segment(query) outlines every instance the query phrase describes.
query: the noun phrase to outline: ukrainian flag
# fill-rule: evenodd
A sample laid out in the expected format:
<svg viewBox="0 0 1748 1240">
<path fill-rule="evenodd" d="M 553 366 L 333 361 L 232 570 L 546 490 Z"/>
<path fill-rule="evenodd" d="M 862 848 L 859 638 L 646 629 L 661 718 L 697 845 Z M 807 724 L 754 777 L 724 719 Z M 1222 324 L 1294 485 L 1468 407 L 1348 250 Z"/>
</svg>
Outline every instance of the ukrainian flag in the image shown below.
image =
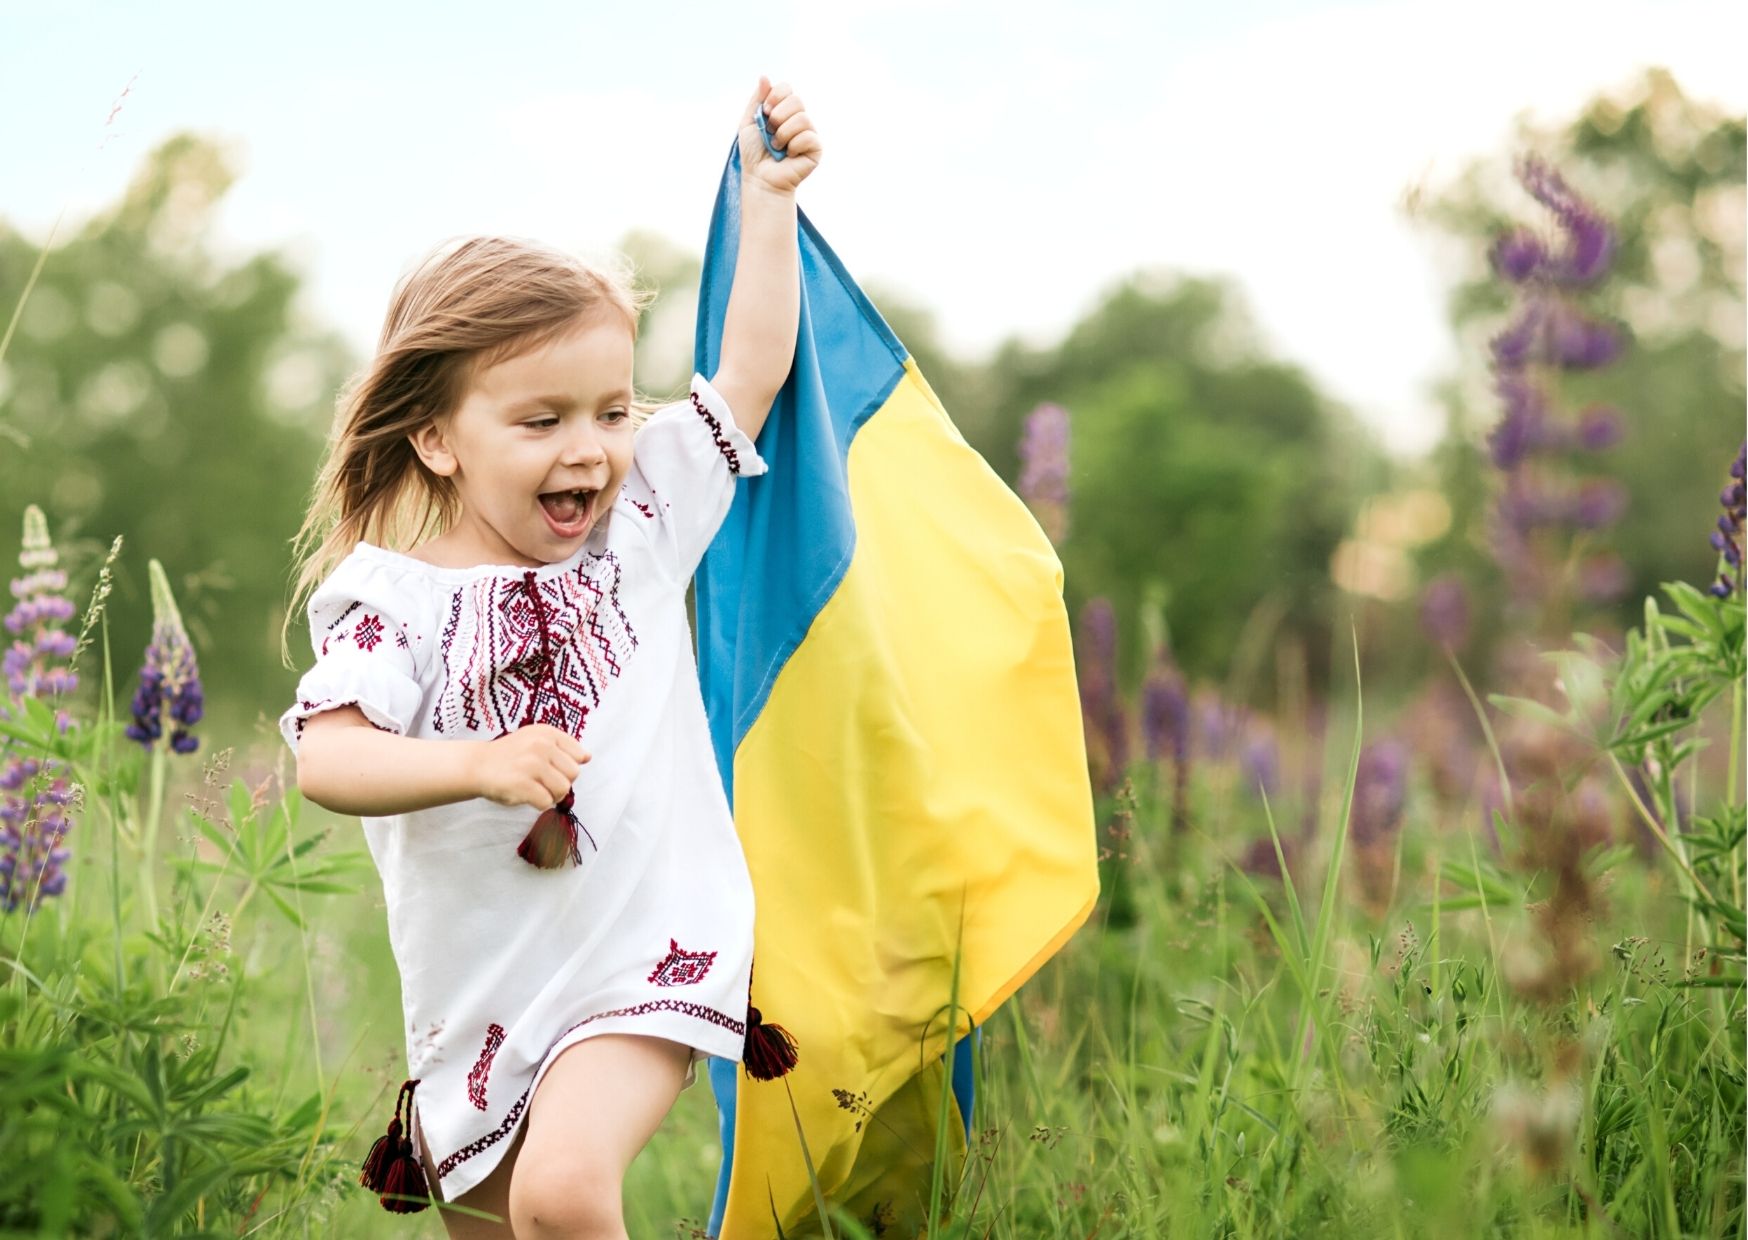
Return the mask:
<svg viewBox="0 0 1748 1240">
<path fill-rule="evenodd" d="M 800 1064 L 781 1081 L 753 1082 L 735 1064 L 712 1060 L 710 1075 L 721 1117 L 723 1160 L 710 1231 L 730 1240 L 816 1230 L 812 1172 L 830 1205 L 913 1236 L 925 1221 L 943 1090 L 951 1088 L 959 1122 L 948 1125 L 952 1158 L 962 1161 L 970 1120 L 972 1062 L 968 1036 L 1086 920 L 1097 894 L 1093 813 L 1059 561 L 1032 515 L 958 433 L 914 362 L 805 216 L 798 227 L 803 298 L 794 367 L 758 439 L 770 473 L 740 482 L 735 502 L 695 579 L 699 666 L 716 754 L 751 870 L 757 902 L 753 1003 L 795 1035 Z M 703 268 L 695 368 L 714 374 L 739 235 L 739 158 L 732 154 L 717 199 Z M 943 1059 L 955 1043 L 951 1083 Z"/>
</svg>

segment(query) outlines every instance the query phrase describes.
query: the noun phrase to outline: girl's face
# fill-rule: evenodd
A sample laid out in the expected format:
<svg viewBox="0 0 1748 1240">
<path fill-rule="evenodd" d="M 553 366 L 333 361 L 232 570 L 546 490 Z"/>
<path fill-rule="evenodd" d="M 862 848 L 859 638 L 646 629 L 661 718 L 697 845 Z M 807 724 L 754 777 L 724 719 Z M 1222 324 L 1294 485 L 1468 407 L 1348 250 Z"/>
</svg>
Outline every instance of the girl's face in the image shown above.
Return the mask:
<svg viewBox="0 0 1748 1240">
<path fill-rule="evenodd" d="M 451 479 L 460 497 L 460 514 L 454 527 L 442 536 L 447 556 L 478 563 L 504 563 L 532 566 L 560 561 L 575 553 L 596 527 L 606 522 L 632 460 L 632 332 L 619 315 L 607 309 L 541 346 L 477 370 L 454 411 L 413 433 L 413 445 L 428 468 Z"/>
</svg>

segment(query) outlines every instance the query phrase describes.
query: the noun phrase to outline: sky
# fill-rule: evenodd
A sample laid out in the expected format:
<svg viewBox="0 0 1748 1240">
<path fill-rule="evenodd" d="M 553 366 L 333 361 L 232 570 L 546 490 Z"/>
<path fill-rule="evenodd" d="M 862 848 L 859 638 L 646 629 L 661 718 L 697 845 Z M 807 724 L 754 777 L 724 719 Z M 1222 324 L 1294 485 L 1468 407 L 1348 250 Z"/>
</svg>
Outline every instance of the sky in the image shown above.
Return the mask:
<svg viewBox="0 0 1748 1240">
<path fill-rule="evenodd" d="M 760 73 L 795 84 L 827 147 L 801 203 L 855 275 L 931 311 L 947 348 L 975 359 L 1013 335 L 1044 345 L 1058 337 L 1114 282 L 1142 267 L 1230 277 L 1241 289 L 1268 351 L 1301 366 L 1403 456 L 1425 451 L 1443 429 L 1431 385 L 1457 367 L 1445 316 L 1440 247 L 1401 207 L 1411 190 L 1434 192 L 1476 157 L 1507 155 L 1515 117 L 1555 123 L 1654 64 L 1669 68 L 1689 94 L 1739 112 L 1748 108 L 1748 76 L 1740 68 L 1748 5 L 1701 0 L 1471 0 L 1467 4 L 1079 0 L 1072 4 L 881 0 L 643 5 L 507 0 L 496 3 L 92 3 L 0 3 L 0 216 L 39 237 L 115 200 L 144 155 L 165 136 L 189 128 L 223 140 L 241 170 L 212 237 L 223 254 L 282 248 L 308 279 L 303 311 L 368 351 L 396 277 L 436 241 L 474 231 L 512 232 L 600 256 L 633 228 L 653 231 L 698 251 L 735 122 Z"/>
</svg>

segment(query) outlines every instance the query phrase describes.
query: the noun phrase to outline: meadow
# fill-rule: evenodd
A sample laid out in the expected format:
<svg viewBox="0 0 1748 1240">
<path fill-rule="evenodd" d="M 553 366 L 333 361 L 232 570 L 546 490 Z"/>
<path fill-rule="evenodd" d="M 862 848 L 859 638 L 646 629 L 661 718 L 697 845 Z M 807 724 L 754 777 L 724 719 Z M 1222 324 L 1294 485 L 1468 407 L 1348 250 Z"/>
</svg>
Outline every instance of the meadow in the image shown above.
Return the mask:
<svg viewBox="0 0 1748 1240">
<path fill-rule="evenodd" d="M 1608 216 L 1540 157 L 1516 160 L 1511 215 L 1480 170 L 1430 212 L 1469 246 L 1451 313 L 1481 395 L 1454 391 L 1447 444 L 1422 468 L 1391 471 L 1300 373 L 1235 340 L 1230 294 L 1211 281 L 1127 282 L 1050 350 L 1013 346 L 981 371 L 934 351 L 923 320 L 890 315 L 973 443 L 1029 503 L 1066 567 L 1102 882 L 1093 917 L 982 1029 L 973 1055 L 979 1099 L 962 1159 L 951 1134 L 870 1133 L 921 1168 L 911 1198 L 843 1204 L 795 1235 L 986 1238 L 1748 1236 L 1744 733 L 1741 119 L 1701 115 L 1654 78 L 1631 105 L 1601 100 L 1556 145 L 1591 184 L 1612 186 Z M 21 514 L 0 727 L 0 1236 L 442 1236 L 436 1213 L 391 1217 L 356 1180 L 405 1071 L 405 1036 L 379 887 L 355 823 L 303 803 L 273 720 L 292 683 L 278 659 L 286 548 L 337 374 L 332 341 L 288 325 L 295 280 L 268 256 L 225 270 L 184 244 L 226 181 L 213 150 L 185 137 L 166 144 L 118 209 L 55 249 L 0 230 L 0 304 L 17 306 L 0 340 L 0 487 Z M 627 1183 L 631 1235 L 701 1238 L 719 1157 L 714 1108 L 704 1086 L 687 1092 Z M 244 476 L 198 447 L 222 428 L 237 452 L 289 466 Z M 1671 293 L 1656 282 L 1671 243 L 1692 247 L 1702 274 Z"/>
<path fill-rule="evenodd" d="M 1675 584 L 1618 656 L 1594 646 L 1551 656 L 1563 705 L 1496 698 L 1489 756 L 1518 776 L 1503 807 L 1451 802 L 1386 757 L 1393 740 L 1372 741 L 1362 684 L 1329 714 L 1326 745 L 1289 754 L 1288 779 L 1247 759 L 1210 696 L 1181 748 L 1169 723 L 1101 800 L 1104 891 L 1095 919 L 985 1028 L 977 1056 L 980 1102 L 968 1159 L 945 1193 L 936 1234 L 971 1236 L 1730 1236 L 1744 1227 L 1741 718 L 1744 647 L 1741 602 Z M 361 1149 L 399 1074 L 382 1032 L 398 1028 L 393 975 L 369 873 L 346 826 L 302 807 L 282 763 L 245 770 L 229 749 L 203 757 L 175 753 L 192 665 L 172 609 L 149 652 L 163 706 L 73 720 L 39 696 L 15 697 L 3 727 L 14 757 L 5 788 L 37 806 L 7 877 L 3 1140 L 17 1158 L 0 1196 L 7 1235 L 441 1235 L 434 1218 L 392 1220 L 352 1183 Z M 697 1235 L 717 1157 L 709 1101 L 695 1089 L 635 1169 L 628 1196 L 634 1235 Z M 1576 788 L 1593 779 L 1616 785 L 1649 845 L 1625 842 Z M 99 618 L 77 663 L 117 701 L 114 640 Z M 24 603 L 51 596 L 58 578 L 40 555 Z M 880 1235 L 880 1217 L 840 1216 L 832 1235 Z M 44 853 L 48 815 L 64 810 L 78 822 Z M 71 610 L 36 607 L 48 632 Z M 149 752 L 125 733 L 161 731 Z"/>
</svg>

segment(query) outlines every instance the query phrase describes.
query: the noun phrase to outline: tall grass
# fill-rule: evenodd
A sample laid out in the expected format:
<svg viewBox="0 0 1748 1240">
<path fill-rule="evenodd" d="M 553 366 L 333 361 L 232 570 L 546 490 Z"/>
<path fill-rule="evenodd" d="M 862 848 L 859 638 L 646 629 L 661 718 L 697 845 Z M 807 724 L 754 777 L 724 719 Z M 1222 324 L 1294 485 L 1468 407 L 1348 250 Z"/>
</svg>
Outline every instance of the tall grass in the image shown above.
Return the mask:
<svg viewBox="0 0 1748 1240">
<path fill-rule="evenodd" d="M 1549 790 L 1515 785 L 1490 824 L 1474 806 L 1445 807 L 1418 781 L 1382 872 L 1392 879 L 1381 901 L 1346 845 L 1360 746 L 1374 726 L 1356 694 L 1330 711 L 1334 767 L 1311 834 L 1286 847 L 1275 821 L 1302 821 L 1306 806 L 1235 796 L 1231 771 L 1201 769 L 1190 785 L 1189 830 L 1172 833 L 1171 781 L 1143 763 L 1106 807 L 1106 894 L 1092 922 L 981 1031 L 978 1111 L 968 1162 L 916 1187 L 934 1237 L 1305 1236 L 1736 1236 L 1744 1233 L 1743 810 L 1740 785 L 1743 607 L 1674 586 L 1668 615 L 1653 605 L 1619 657 L 1587 645 L 1558 656 L 1562 702 L 1475 701 L 1495 725 L 1553 730 L 1588 747 L 1585 767 L 1614 773 L 1621 804 L 1660 841 L 1649 857 L 1615 841 L 1584 842 L 1565 872 L 1558 816 L 1535 817 Z M 0 1145 L 11 1173 L 0 1182 L 0 1233 L 11 1235 L 441 1236 L 435 1214 L 394 1219 L 353 1183 L 357 1161 L 379 1128 L 404 1038 L 379 907 L 347 822 L 317 826 L 266 759 L 175 759 L 123 740 L 113 709 L 64 731 L 47 703 L 8 702 L 0 736 L 11 750 L 59 758 L 81 786 L 73 880 L 65 896 L 0 919 Z M 628 1181 L 627 1217 L 634 1235 L 696 1235 L 717 1163 L 709 1100 L 691 1090 Z M 1281 875 L 1248 872 L 1240 861 L 1256 836 L 1270 837 Z M 881 1234 L 873 1220 L 837 1214 L 831 1234 L 850 1240 Z M 118 701 L 105 633 L 102 703 Z M 1728 736 L 1728 763 L 1699 761 Z"/>
</svg>

